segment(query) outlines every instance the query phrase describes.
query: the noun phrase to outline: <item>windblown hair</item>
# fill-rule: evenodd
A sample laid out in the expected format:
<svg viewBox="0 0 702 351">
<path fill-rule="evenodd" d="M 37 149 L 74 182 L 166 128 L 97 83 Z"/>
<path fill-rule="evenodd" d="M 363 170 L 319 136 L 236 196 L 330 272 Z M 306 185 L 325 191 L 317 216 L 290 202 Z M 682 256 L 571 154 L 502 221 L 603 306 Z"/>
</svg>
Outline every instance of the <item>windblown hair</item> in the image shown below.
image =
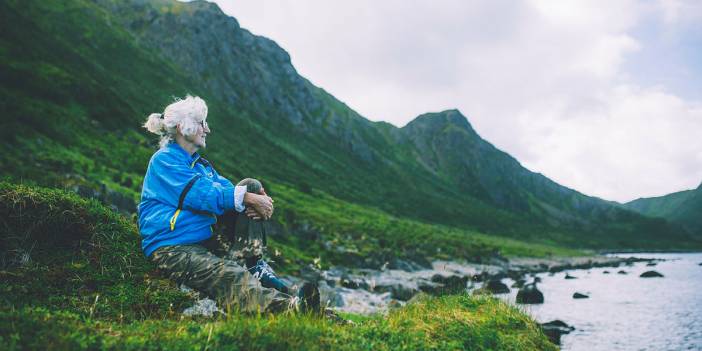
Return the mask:
<svg viewBox="0 0 702 351">
<path fill-rule="evenodd" d="M 198 124 L 207 118 L 208 109 L 204 100 L 195 96 L 188 95 L 183 99 L 178 99 L 166 107 L 163 113 L 152 113 L 148 118 L 143 127 L 153 133 L 161 136 L 159 144 L 161 148 L 165 147 L 169 142 L 173 141 L 177 132 L 177 125 L 180 125 L 180 130 L 183 135 L 194 135 L 198 130 Z"/>
</svg>

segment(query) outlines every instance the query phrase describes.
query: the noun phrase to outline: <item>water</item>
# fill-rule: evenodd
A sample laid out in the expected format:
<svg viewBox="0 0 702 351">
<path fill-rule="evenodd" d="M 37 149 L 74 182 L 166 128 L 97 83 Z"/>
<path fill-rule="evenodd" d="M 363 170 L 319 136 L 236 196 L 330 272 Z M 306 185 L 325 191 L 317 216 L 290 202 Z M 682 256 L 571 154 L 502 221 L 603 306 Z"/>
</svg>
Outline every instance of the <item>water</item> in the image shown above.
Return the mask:
<svg viewBox="0 0 702 351">
<path fill-rule="evenodd" d="M 640 253 L 636 254 L 618 254 L 613 256 L 665 259 L 656 266 L 646 266 L 646 262 L 625 266 L 571 271 L 567 273 L 579 279 L 564 279 L 567 272 L 537 274 L 542 280 L 537 287 L 543 292 L 545 300 L 544 305 L 518 305 L 538 321 L 543 322 L 559 319 L 576 328 L 572 333 L 561 336 L 561 346 L 563 350 L 702 350 L 702 266 L 698 265 L 702 260 L 702 253 Z M 664 275 L 664 278 L 639 278 L 640 274 L 649 270 L 654 270 Z M 588 295 L 589 299 L 573 299 L 572 294 L 578 292 Z M 513 288 L 507 299 L 514 302 L 517 290 Z M 626 275 L 617 274 L 619 270 L 627 271 Z M 611 274 L 602 274 L 607 270 Z"/>
</svg>

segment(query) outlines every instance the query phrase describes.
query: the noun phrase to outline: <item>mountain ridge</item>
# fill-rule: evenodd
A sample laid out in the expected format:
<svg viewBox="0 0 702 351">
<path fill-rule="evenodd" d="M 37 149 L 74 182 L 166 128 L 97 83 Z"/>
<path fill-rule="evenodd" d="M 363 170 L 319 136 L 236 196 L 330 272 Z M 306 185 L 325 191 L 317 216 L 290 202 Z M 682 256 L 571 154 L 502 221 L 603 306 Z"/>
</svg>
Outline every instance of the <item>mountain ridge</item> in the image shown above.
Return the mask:
<svg viewBox="0 0 702 351">
<path fill-rule="evenodd" d="M 44 90 L 64 94 L 47 110 L 56 112 L 38 114 L 35 107 L 47 105 L 37 87 L 26 91 L 19 81 L 9 81 L 3 89 L 17 98 L 6 112 L 13 126 L 24 129 L 19 144 L 10 146 L 30 155 L 30 163 L 8 152 L 0 155 L 11 168 L 22 171 L 1 174 L 64 187 L 82 183 L 137 197 L 142 176 L 155 139 L 137 127 L 150 112 L 157 112 L 177 94 L 192 93 L 204 97 L 210 107 L 209 121 L 213 129 L 205 155 L 228 178 L 255 176 L 270 182 L 266 189 L 297 189 L 307 193 L 327 194 L 343 201 L 403 218 L 530 241 L 564 244 L 575 247 L 616 247 L 656 245 L 659 241 L 685 242 L 680 229 L 571 190 L 525 168 L 515 159 L 479 137 L 465 117 L 456 109 L 422 115 L 402 128 L 365 119 L 342 102 L 297 74 L 286 52 L 269 39 L 253 35 L 212 4 L 163 0 L 100 0 L 85 2 L 76 0 L 63 5 L 12 2 L 5 5 L 21 20 L 36 21 L 38 36 L 57 31 L 67 36 L 53 44 L 62 55 L 5 57 L 2 69 L 24 79 L 46 73 L 36 69 L 46 62 L 73 77 L 76 83 L 95 82 L 92 92 L 104 94 L 110 98 L 87 98 L 74 89 L 60 89 L 57 79 L 44 79 Z M 21 53 L 22 34 L 6 27 L 5 52 Z M 43 115 L 59 115 L 64 121 L 48 130 L 42 130 L 37 118 Z M 27 70 L 17 71 L 18 61 L 26 62 Z M 417 130 L 433 127 L 431 137 Z M 53 176 L 41 169 L 58 169 Z M 66 61 L 64 53 L 77 59 Z M 51 153 L 49 144 L 61 152 Z M 55 22 L 64 15 L 65 22 Z M 142 62 L 152 62 L 146 69 Z"/>
</svg>

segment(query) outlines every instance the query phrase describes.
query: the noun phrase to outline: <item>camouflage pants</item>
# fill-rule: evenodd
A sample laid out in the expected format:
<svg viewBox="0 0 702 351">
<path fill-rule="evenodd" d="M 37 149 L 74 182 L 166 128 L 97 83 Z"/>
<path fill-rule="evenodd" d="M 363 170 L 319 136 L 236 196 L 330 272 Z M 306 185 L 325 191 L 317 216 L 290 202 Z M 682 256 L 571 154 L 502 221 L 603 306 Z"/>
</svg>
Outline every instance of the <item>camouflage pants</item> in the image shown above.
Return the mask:
<svg viewBox="0 0 702 351">
<path fill-rule="evenodd" d="M 167 273 L 169 277 L 177 282 L 202 292 L 215 299 L 227 309 L 234 309 L 244 312 L 283 312 L 294 308 L 294 298 L 290 295 L 277 290 L 263 287 L 257 278 L 249 273 L 245 267 L 236 260 L 217 256 L 205 247 L 197 244 L 179 245 L 162 247 L 156 250 L 151 257 L 152 261 L 157 264 L 160 270 Z"/>
</svg>

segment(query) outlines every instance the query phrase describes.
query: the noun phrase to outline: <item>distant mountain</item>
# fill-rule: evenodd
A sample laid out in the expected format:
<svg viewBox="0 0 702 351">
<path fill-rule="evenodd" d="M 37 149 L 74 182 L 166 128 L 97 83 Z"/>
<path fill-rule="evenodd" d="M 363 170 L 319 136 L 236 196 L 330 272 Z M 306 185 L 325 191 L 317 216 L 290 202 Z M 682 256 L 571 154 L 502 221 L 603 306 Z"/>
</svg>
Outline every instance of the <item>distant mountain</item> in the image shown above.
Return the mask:
<svg viewBox="0 0 702 351">
<path fill-rule="evenodd" d="M 664 196 L 647 198 L 641 198 L 624 204 L 623 206 L 629 209 L 651 217 L 658 217 L 666 219 L 679 224 L 691 232 L 696 234 L 702 236 L 702 183 L 698 188 L 669 194 Z"/>
<path fill-rule="evenodd" d="M 267 190 L 294 189 L 321 199 L 327 197 L 402 218 L 467 230 L 472 230 L 534 242 L 593 248 L 645 248 L 690 246 L 689 235 L 679 226 L 660 219 L 651 219 L 604 200 L 583 195 L 522 167 L 518 161 L 481 138 L 457 109 L 422 115 L 402 128 L 365 119 L 343 103 L 297 74 L 287 53 L 270 39 L 251 34 L 214 4 L 202 1 L 182 2 L 171 0 L 71 0 L 59 3 L 35 1 L 7 1 L 0 3 L 0 92 L 7 98 L 0 106 L 2 112 L 0 175 L 14 180 L 77 189 L 90 188 L 133 199 L 138 196 L 144 171 L 156 139 L 139 126 L 150 112 L 158 112 L 175 97 L 189 93 L 203 96 L 210 108 L 209 120 L 213 130 L 206 155 L 224 175 L 234 178 L 253 176 L 268 182 Z M 318 201 L 318 212 L 334 213 L 327 201 Z M 344 228 L 349 237 L 361 230 L 352 226 Z M 369 225 L 360 217 L 357 225 Z"/>
</svg>

